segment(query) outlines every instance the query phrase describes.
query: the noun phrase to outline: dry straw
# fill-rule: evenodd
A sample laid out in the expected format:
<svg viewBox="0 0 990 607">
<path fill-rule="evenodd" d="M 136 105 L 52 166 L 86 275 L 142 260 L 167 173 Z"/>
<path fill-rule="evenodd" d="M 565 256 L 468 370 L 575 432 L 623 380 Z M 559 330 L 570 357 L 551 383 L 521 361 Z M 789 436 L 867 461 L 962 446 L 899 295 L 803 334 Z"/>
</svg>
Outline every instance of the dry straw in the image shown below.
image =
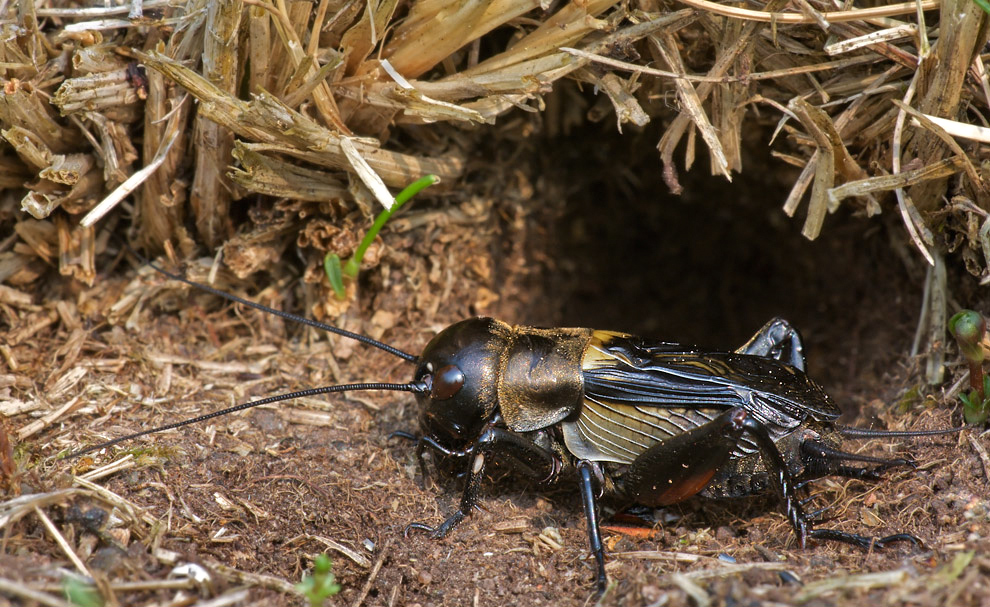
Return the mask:
<svg viewBox="0 0 990 607">
<path fill-rule="evenodd" d="M 251 256 L 244 244 L 286 240 L 307 214 L 236 233 L 229 205 L 251 193 L 364 209 L 363 185 L 387 205 L 388 192 L 430 172 L 455 189 L 475 141 L 497 125 L 499 116 L 517 107 L 536 108 L 562 77 L 590 83 L 611 100 L 618 124 L 645 125 L 668 109 L 652 100 L 668 92 L 677 99 L 679 112 L 663 132 L 658 146 L 669 188 L 680 192 L 677 169 L 693 165 L 699 133 L 711 159 L 711 171 L 728 179 L 742 167 L 741 131 L 759 105 L 781 115 L 779 128 L 797 147 L 784 157 L 804 168 L 783 208 L 791 215 L 808 199 L 803 234 L 816 238 L 828 213 L 847 203 L 875 215 L 891 190 L 918 251 L 931 263 L 942 247 L 931 238 L 931 214 L 953 195 L 986 209 L 981 173 L 980 122 L 990 89 L 979 53 L 986 38 L 986 14 L 971 0 L 910 2 L 869 8 L 837 7 L 819 0 L 745 8 L 688 0 L 677 11 L 665 4 L 589 0 L 542 5 L 531 0 L 380 2 L 193 1 L 68 8 L 31 2 L 6 6 L 0 129 L 6 148 L 0 157 L 0 187 L 19 211 L 1 218 L 15 234 L 0 242 L 0 281 L 23 285 L 52 263 L 64 274 L 92 283 L 98 230 L 111 210 L 126 201 L 139 242 L 157 248 L 170 241 L 189 254 L 197 242 Z M 441 136 L 454 126 L 482 125 L 444 149 L 390 142 L 390 134 L 406 125 L 430 125 Z M 979 235 L 966 232 L 971 247 L 988 249 Z M 254 271 L 265 265 L 227 260 Z"/>
<path fill-rule="evenodd" d="M 94 364 L 112 372 L 128 362 L 123 356 L 85 365 L 79 361 L 86 333 L 71 306 L 37 305 L 21 290 L 55 267 L 62 274 L 93 285 L 97 253 L 106 247 L 109 232 L 125 226 L 143 247 L 189 255 L 201 247 L 221 248 L 227 268 L 240 277 L 274 266 L 290 242 L 312 250 L 308 258 L 316 268 L 341 218 L 363 220 L 395 190 L 431 172 L 456 191 L 478 143 L 501 127 L 507 112 L 545 110 L 544 99 L 567 79 L 607 97 L 620 131 L 661 122 L 656 164 L 671 191 L 683 189 L 677 176 L 707 150 L 712 172 L 726 179 L 743 170 L 743 129 L 755 129 L 801 172 L 782 208 L 791 216 L 804 209 L 803 233 L 813 240 L 825 229 L 828 214 L 845 205 L 869 216 L 883 211 L 900 216 L 918 254 L 931 264 L 920 337 L 936 343 L 944 337 L 946 252 L 956 246 L 974 274 L 987 277 L 990 264 L 990 200 L 984 183 L 990 90 L 983 54 L 988 16 L 974 0 L 928 0 L 865 8 L 822 0 L 776 0 L 739 7 L 699 0 L 561 0 L 381 0 L 151 0 L 78 6 L 23 0 L 0 2 L 0 307 L 19 327 L 0 338 L 0 356 L 14 374 L 21 368 L 12 349 L 58 321 L 73 330 L 45 392 L 54 398 L 87 385 Z M 25 516 L 39 522 L 68 560 L 84 571 L 74 547 L 46 510 L 84 498 L 108 506 L 122 531 L 147 540 L 161 565 L 173 565 L 177 556 L 157 546 L 162 529 L 154 516 L 94 482 L 119 475 L 133 466 L 126 462 L 69 479 L 75 488 L 0 502 L 0 530 L 9 535 Z M 0 416 L 37 415 L 10 435 L 22 440 L 73 414 L 96 414 L 95 406 L 77 395 L 49 411 L 19 400 L 0 401 Z M 140 274 L 105 312 L 109 322 L 130 325 L 150 291 Z M 903 572 L 845 578 L 805 589 L 807 599 L 845 588 L 901 585 Z M 208 563 L 214 573 L 235 582 L 294 592 L 285 580 Z M 67 604 L 47 586 L 28 587 L 4 577 L 0 591 L 40 604 Z M 123 604 L 151 583 L 171 588 L 193 585 L 190 579 L 105 585 L 103 591 Z M 396 220 L 408 229 L 429 221 L 471 222 L 464 208 L 439 209 Z M 235 226 L 237 202 L 249 196 L 266 196 L 271 208 Z M 689 575 L 673 575 L 670 580 L 701 605 L 710 599 Z M 367 567 L 372 561 L 335 540 L 314 538 Z M 264 370 L 250 365 L 210 369 L 219 376 Z M 150 354 L 166 370 L 191 361 Z M 221 283 L 234 280 L 226 269 L 217 275 Z M 255 505 L 230 505 L 260 515 Z M 655 553 L 677 562 L 687 555 Z M 736 571 L 720 564 L 713 575 Z M 176 496 L 191 521 L 196 515 Z"/>
</svg>

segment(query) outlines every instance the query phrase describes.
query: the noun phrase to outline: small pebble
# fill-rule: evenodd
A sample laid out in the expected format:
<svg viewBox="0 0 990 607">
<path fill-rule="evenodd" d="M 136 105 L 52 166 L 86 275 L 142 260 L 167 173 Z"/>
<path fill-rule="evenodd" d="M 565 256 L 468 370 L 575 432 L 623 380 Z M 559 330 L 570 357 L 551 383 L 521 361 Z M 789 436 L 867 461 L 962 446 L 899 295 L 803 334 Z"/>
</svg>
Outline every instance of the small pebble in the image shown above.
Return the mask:
<svg viewBox="0 0 990 607">
<path fill-rule="evenodd" d="M 655 585 L 644 585 L 640 591 L 641 595 L 645 602 L 649 604 L 657 602 L 663 595 L 662 589 Z"/>
<path fill-rule="evenodd" d="M 800 584 L 801 582 L 797 576 L 791 572 L 787 571 L 779 571 L 778 574 L 782 582 L 786 584 Z"/>
<path fill-rule="evenodd" d="M 106 547 L 98 549 L 89 560 L 87 564 L 93 568 L 105 572 L 112 572 L 121 563 L 125 553 L 117 547 Z"/>
</svg>

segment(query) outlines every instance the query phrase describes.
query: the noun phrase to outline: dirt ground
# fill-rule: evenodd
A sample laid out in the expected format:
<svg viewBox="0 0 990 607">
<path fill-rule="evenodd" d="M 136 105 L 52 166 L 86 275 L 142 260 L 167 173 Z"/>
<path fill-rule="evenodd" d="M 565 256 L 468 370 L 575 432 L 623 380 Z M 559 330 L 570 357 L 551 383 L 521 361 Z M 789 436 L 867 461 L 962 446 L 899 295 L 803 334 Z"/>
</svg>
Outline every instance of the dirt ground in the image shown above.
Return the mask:
<svg viewBox="0 0 990 607">
<path fill-rule="evenodd" d="M 57 278 L 23 297 L 5 290 L 0 301 L 8 342 L 0 379 L 0 403 L 17 465 L 0 506 L 0 576 L 45 595 L 35 598 L 0 588 L 0 604 L 63 604 L 62 572 L 89 572 L 113 605 L 231 604 L 303 604 L 292 590 L 319 553 L 329 553 L 342 591 L 331 605 L 593 605 L 593 572 L 576 484 L 566 483 L 551 491 L 523 485 L 510 474 L 486 486 L 481 507 L 443 542 L 403 531 L 411 521 L 437 524 L 458 505 L 458 479 L 421 476 L 412 444 L 389 433 L 416 429 L 416 408 L 411 396 L 372 392 L 283 403 L 132 441 L 113 453 L 65 462 L 57 454 L 274 393 L 352 381 L 407 381 L 413 369 L 393 357 L 310 332 L 187 290 L 122 256 L 103 256 L 103 273 L 93 289 Z M 504 174 L 504 191 L 455 203 L 462 213 L 452 219 L 429 208 L 408 212 L 409 223 L 386 234 L 382 264 L 366 274 L 357 300 L 337 323 L 415 353 L 442 327 L 473 314 L 490 314 L 521 324 L 595 326 L 732 350 L 773 315 L 785 316 L 805 334 L 810 373 L 837 399 L 851 425 L 898 429 L 950 428 L 960 416 L 944 396 L 962 372 L 951 346 L 944 386 L 922 386 L 919 361 L 910 356 L 925 269 L 907 243 L 893 207 L 871 221 L 841 213 L 828 219 L 822 239 L 809 244 L 779 209 L 787 168 L 770 162 L 727 185 L 694 169 L 687 199 L 665 198 L 658 179 L 632 171 L 598 179 L 590 168 L 621 151 L 606 145 L 595 154 L 555 141 L 541 157 L 540 177 Z M 873 454 L 913 457 L 918 467 L 893 471 L 880 483 L 828 480 L 815 483 L 818 505 L 832 505 L 828 527 L 869 534 L 912 533 L 924 542 L 871 551 L 814 542 L 802 550 L 774 498 L 716 502 L 697 499 L 656 512 L 657 526 L 645 538 L 607 532 L 609 588 L 602 605 L 990 605 L 989 437 L 969 428 L 956 436 L 864 441 L 849 447 Z M 289 277 L 273 284 L 233 284 L 239 294 L 305 314 L 306 288 Z M 981 306 L 974 278 L 950 270 L 950 293 L 960 305 Z"/>
</svg>

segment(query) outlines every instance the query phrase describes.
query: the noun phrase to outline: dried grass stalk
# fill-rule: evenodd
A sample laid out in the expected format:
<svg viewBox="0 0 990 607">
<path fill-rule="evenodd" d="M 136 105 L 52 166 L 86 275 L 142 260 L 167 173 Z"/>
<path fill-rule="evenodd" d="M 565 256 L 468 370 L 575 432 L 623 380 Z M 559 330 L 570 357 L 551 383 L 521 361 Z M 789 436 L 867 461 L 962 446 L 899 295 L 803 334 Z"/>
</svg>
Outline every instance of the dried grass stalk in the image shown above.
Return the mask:
<svg viewBox="0 0 990 607">
<path fill-rule="evenodd" d="M 592 18 L 597 16 L 616 4 L 616 0 L 591 0 L 586 2 L 569 2 L 535 29 L 510 47 L 506 51 L 463 72 L 468 76 L 500 69 L 555 52 L 561 47 L 570 46 L 595 31 L 607 31 L 607 23 Z"/>
<path fill-rule="evenodd" d="M 43 170 L 51 164 L 54 154 L 49 146 L 38 136 L 33 131 L 17 126 L 12 126 L 0 132 L 4 138 L 13 148 L 22 162 L 35 171 Z"/>
<path fill-rule="evenodd" d="M 834 208 L 843 200 L 850 197 L 868 196 L 875 193 L 892 191 L 898 188 L 904 188 L 934 180 L 940 180 L 958 173 L 969 161 L 965 156 L 955 156 L 921 168 L 890 175 L 862 179 L 848 182 L 827 191 L 828 206 Z"/>
<path fill-rule="evenodd" d="M 940 12 L 940 35 L 930 55 L 923 60 L 920 69 L 922 80 L 921 95 L 918 105 L 919 112 L 943 118 L 955 118 L 959 110 L 963 86 L 973 58 L 987 42 L 988 16 L 977 3 L 966 0 L 942 0 Z M 942 159 L 947 152 L 947 148 L 937 135 L 929 131 L 917 132 L 904 151 L 905 162 L 917 156 L 926 165 Z M 932 210 L 938 206 L 946 189 L 946 180 L 940 179 L 923 183 L 910 187 L 909 195 L 921 212 Z"/>
<path fill-rule="evenodd" d="M 455 3 L 444 0 L 424 0 L 414 4 L 402 25 L 396 29 L 383 54 L 398 71 L 408 78 L 416 78 L 465 45 L 491 31 L 496 27 L 538 7 L 539 3 L 535 0 L 470 0 Z"/>
<path fill-rule="evenodd" d="M 230 173 L 230 177 L 235 183 L 249 191 L 276 197 L 283 197 L 316 202 L 344 199 L 347 195 L 347 188 L 333 173 L 303 168 L 268 155 L 253 151 L 242 143 L 238 142 L 234 147 L 233 156 L 240 164 L 241 168 Z"/>
<path fill-rule="evenodd" d="M 96 266 L 95 262 L 96 246 L 95 230 L 91 227 L 72 226 L 65 217 L 60 216 L 55 219 L 58 233 L 59 255 L 59 272 L 65 276 L 70 276 L 88 285 L 93 285 L 96 275 Z"/>
<path fill-rule="evenodd" d="M 729 165 L 717 134 L 702 106 L 700 97 L 694 87 L 685 78 L 678 78 L 674 81 L 678 94 L 678 98 L 686 114 L 699 130 L 711 153 L 713 172 L 719 174 L 731 180 L 729 172 Z M 650 40 L 653 46 L 667 64 L 670 70 L 678 75 L 683 75 L 686 71 L 676 47 L 676 43 L 669 34 L 665 36 L 651 36 Z"/>
<path fill-rule="evenodd" d="M 38 144 L 46 147 L 54 153 L 69 153 L 77 149 L 82 142 L 79 132 L 64 126 L 57 120 L 47 98 L 41 94 L 39 90 L 21 85 L 15 82 L 7 82 L 4 86 L 4 94 L 0 96 L 0 124 L 5 129 L 20 127 L 23 133 L 28 133 Z"/>
<path fill-rule="evenodd" d="M 0 186 L 17 189 L 16 241 L 0 252 L 0 277 L 24 281 L 57 259 L 61 270 L 89 280 L 92 235 L 77 231 L 81 213 L 108 209 L 136 194 L 134 218 L 138 244 L 156 248 L 170 242 L 188 256 L 200 241 L 212 248 L 234 243 L 232 261 L 242 271 L 262 267 L 280 253 L 292 229 L 305 230 L 301 217 L 318 208 L 318 222 L 367 212 L 356 176 L 387 204 L 388 192 L 432 171 L 456 188 L 473 141 L 516 106 L 539 112 L 547 96 L 564 77 L 589 83 L 607 95 L 619 124 L 646 125 L 665 110 L 654 98 L 676 94 L 679 110 L 657 144 L 667 185 L 679 192 L 674 152 L 684 150 L 683 166 L 692 166 L 699 138 L 710 154 L 712 172 L 727 177 L 743 169 L 742 134 L 755 117 L 754 104 L 783 116 L 779 130 L 793 147 L 783 154 L 804 167 L 783 207 L 794 214 L 810 190 L 805 236 L 817 237 L 827 213 L 854 196 L 870 215 L 886 204 L 879 193 L 912 185 L 898 203 L 920 250 L 933 248 L 929 223 L 950 215 L 990 209 L 980 171 L 982 152 L 964 147 L 927 116 L 966 123 L 968 108 L 987 104 L 990 82 L 978 52 L 987 38 L 986 16 L 968 0 L 942 1 L 938 24 L 927 24 L 918 11 L 935 7 L 932 1 L 839 12 L 822 0 L 801 0 L 788 9 L 785 0 L 773 0 L 759 11 L 689 0 L 692 9 L 666 13 L 647 1 L 634 7 L 611 0 L 565 1 L 551 8 L 534 0 L 439 0 L 385 1 L 187 0 L 170 4 L 154 1 L 122 11 L 115 8 L 8 6 L 7 20 L 22 29 L 1 41 L 0 131 L 8 148 L 0 152 Z M 229 208 L 248 191 L 295 201 L 266 208 L 274 227 L 233 225 Z M 972 203 L 938 216 L 950 169 L 958 176 L 952 193 Z M 441 134 L 412 143 L 392 133 L 410 123 Z M 919 62 L 918 102 L 896 107 Z M 907 131 L 907 147 L 897 148 L 908 113 L 922 128 Z M 650 59 L 664 62 L 667 71 L 644 66 Z M 191 211 L 197 234 L 185 232 Z M 975 245 L 975 228 L 964 235 Z"/>
<path fill-rule="evenodd" d="M 176 178 L 182 166 L 186 136 L 181 126 L 187 121 L 191 106 L 187 95 L 172 85 L 160 73 L 149 71 L 147 75 L 148 91 L 142 148 L 142 157 L 150 160 L 159 154 L 168 139 L 173 142 L 161 166 L 144 180 L 138 193 L 138 228 L 137 241 L 141 246 L 152 247 L 159 246 L 167 240 L 173 241 L 184 255 L 191 253 L 195 243 L 184 227 L 184 207 L 187 191 L 185 184 Z"/>
<path fill-rule="evenodd" d="M 586 68 L 575 71 L 575 77 L 593 84 L 601 89 L 608 97 L 613 106 L 616 116 L 617 130 L 622 133 L 622 124 L 629 123 L 642 127 L 649 123 L 650 119 L 635 96 L 635 91 L 638 87 L 635 83 L 623 79 L 612 73 L 608 73 L 601 76 Z"/>
<path fill-rule="evenodd" d="M 789 106 L 814 139 L 817 146 L 817 161 L 814 181 L 808 213 L 802 232 L 808 239 L 815 239 L 820 232 L 824 219 L 826 210 L 835 210 L 834 206 L 830 208 L 828 204 L 828 191 L 832 188 L 836 175 L 848 179 L 862 179 L 866 174 L 851 157 L 830 117 L 822 110 L 813 106 L 801 98 L 795 98 Z"/>
<path fill-rule="evenodd" d="M 132 67 L 123 67 L 110 71 L 90 73 L 86 75 L 68 79 L 57 89 L 53 101 L 63 115 L 87 112 L 97 112 L 109 119 L 125 123 L 133 123 L 139 119 L 141 112 L 139 93 L 132 83 Z"/>
<path fill-rule="evenodd" d="M 340 146 L 341 135 L 322 126 L 285 105 L 268 94 L 260 94 L 252 101 L 246 102 L 220 90 L 198 74 L 155 51 L 141 56 L 146 65 L 181 85 L 200 101 L 199 110 L 203 115 L 247 139 L 271 145 L 271 149 L 304 157 L 311 162 L 334 168 L 348 168 L 350 164 Z M 422 159 L 384 150 L 365 140 L 354 140 L 355 147 L 387 184 L 394 187 L 407 184 L 416 175 L 435 173 L 443 179 L 455 180 L 462 170 L 463 161 L 455 156 L 432 159 Z"/>
<path fill-rule="evenodd" d="M 234 233 L 229 210 L 231 199 L 230 185 L 225 176 L 226 168 L 229 163 L 234 138 L 231 132 L 201 114 L 197 114 L 194 124 L 193 142 L 196 150 L 196 161 L 190 202 L 199 235 L 212 249 Z M 218 0 L 208 4 L 206 26 L 211 35 L 205 37 L 203 60 L 203 76 L 221 90 L 229 94 L 235 93 L 238 81 L 240 50 L 238 44 L 243 4 L 240 0 Z"/>
</svg>

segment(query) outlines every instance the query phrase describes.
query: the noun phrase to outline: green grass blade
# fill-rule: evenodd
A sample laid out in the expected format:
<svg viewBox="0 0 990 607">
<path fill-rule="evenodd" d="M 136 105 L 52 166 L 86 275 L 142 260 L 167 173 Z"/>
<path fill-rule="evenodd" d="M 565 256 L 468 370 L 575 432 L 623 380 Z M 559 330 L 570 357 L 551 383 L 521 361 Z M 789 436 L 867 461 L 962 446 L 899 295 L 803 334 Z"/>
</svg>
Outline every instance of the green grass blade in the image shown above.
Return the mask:
<svg viewBox="0 0 990 607">
<path fill-rule="evenodd" d="M 325 257 L 324 262 L 324 269 L 330 283 L 338 300 L 343 300 L 347 294 L 343 282 L 343 276 L 340 258 L 336 254 L 328 252 Z"/>
<path fill-rule="evenodd" d="M 383 211 L 377 216 L 372 226 L 365 235 L 354 254 L 344 265 L 342 273 L 352 279 L 357 276 L 364 254 L 388 219 L 415 195 L 427 187 L 440 181 L 438 176 L 430 174 L 414 182 L 401 191 L 395 198 L 395 203 L 391 209 Z"/>
</svg>

